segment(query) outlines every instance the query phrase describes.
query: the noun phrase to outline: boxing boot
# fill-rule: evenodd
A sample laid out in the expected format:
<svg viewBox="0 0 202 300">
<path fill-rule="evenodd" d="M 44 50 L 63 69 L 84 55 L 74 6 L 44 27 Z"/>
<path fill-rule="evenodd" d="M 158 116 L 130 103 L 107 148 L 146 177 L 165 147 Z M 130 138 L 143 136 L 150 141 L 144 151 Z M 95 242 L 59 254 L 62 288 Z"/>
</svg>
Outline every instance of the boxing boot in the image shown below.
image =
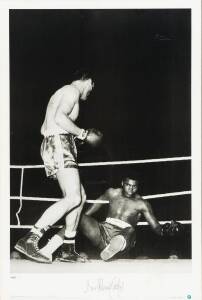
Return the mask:
<svg viewBox="0 0 202 300">
<path fill-rule="evenodd" d="M 110 259 L 119 252 L 123 250 L 124 250 L 125 246 L 126 246 L 126 242 L 123 236 L 122 235 L 118 235 L 114 237 L 113 237 L 108 245 L 104 249 L 101 253 L 100 256 L 102 260 L 106 261 Z"/>
<path fill-rule="evenodd" d="M 50 259 L 46 257 L 39 253 L 38 243 L 41 236 L 37 234 L 30 231 L 24 237 L 19 240 L 18 241 L 14 248 L 18 251 L 23 254 L 28 258 L 38 262 L 45 263 L 51 263 Z"/>
<path fill-rule="evenodd" d="M 64 243 L 61 247 L 61 248 L 56 258 L 56 260 L 64 262 L 86 262 L 87 260 L 87 258 L 83 256 L 76 252 L 75 248 L 75 244 L 73 242 L 72 244 Z"/>
</svg>

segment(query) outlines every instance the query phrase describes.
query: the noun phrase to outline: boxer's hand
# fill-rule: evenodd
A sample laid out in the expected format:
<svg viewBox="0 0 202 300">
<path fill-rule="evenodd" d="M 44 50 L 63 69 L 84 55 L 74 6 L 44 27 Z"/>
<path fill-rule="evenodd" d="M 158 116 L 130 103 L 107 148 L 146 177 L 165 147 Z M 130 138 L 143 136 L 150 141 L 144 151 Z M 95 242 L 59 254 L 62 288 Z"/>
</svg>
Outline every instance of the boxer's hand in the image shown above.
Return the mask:
<svg viewBox="0 0 202 300">
<path fill-rule="evenodd" d="M 163 236 L 176 236 L 180 234 L 181 234 L 182 230 L 182 226 L 180 222 L 177 222 L 173 220 L 172 219 L 171 223 L 168 223 L 168 222 L 163 225 L 162 226 L 162 230 Z"/>
<path fill-rule="evenodd" d="M 81 141 L 84 141 L 86 138 L 88 134 L 88 131 L 84 129 L 81 129 L 81 131 L 79 135 L 77 136 L 75 136 L 75 138 Z"/>
<path fill-rule="evenodd" d="M 94 147 L 96 147 L 100 145 L 102 141 L 103 137 L 103 135 L 99 130 L 92 128 L 93 129 L 88 129 L 87 131 L 87 135 L 85 139 L 85 142 L 89 144 Z"/>
<path fill-rule="evenodd" d="M 83 145 L 85 142 L 88 132 L 87 130 L 83 129 L 82 129 L 80 134 L 79 135 L 74 137 L 74 139 L 75 139 L 78 146 Z"/>
</svg>

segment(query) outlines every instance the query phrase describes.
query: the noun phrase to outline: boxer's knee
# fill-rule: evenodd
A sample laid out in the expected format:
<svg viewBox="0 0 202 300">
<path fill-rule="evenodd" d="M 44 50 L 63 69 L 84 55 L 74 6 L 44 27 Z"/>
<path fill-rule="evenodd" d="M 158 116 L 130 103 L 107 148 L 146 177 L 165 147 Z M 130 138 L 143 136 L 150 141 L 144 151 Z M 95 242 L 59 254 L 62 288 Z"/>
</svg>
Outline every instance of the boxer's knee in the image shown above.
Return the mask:
<svg viewBox="0 0 202 300">
<path fill-rule="evenodd" d="M 69 208 L 70 210 L 74 208 L 82 208 L 84 203 L 83 202 L 81 197 L 80 194 L 76 194 L 78 195 L 74 195 L 74 197 L 70 198 L 69 201 Z"/>
<path fill-rule="evenodd" d="M 84 203 L 82 201 L 80 194 L 77 195 L 73 195 L 72 197 L 68 196 L 68 197 L 66 196 L 62 199 L 59 201 L 62 203 L 64 211 L 67 212 L 75 208 L 79 208 L 80 207 L 81 209 Z"/>
</svg>

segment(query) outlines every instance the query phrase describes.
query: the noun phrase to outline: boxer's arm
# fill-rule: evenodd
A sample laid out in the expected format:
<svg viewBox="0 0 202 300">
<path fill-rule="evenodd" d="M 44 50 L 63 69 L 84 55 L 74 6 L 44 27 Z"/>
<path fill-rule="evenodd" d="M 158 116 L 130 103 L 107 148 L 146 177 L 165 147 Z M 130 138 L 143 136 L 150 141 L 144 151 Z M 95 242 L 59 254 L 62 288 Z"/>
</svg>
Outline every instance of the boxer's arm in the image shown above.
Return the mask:
<svg viewBox="0 0 202 300">
<path fill-rule="evenodd" d="M 155 217 L 153 213 L 153 211 L 150 204 L 146 201 L 144 201 L 142 212 L 143 213 L 145 218 L 149 224 L 152 228 L 155 233 L 162 236 L 163 232 L 162 234 L 162 228 L 160 224 Z"/>
<path fill-rule="evenodd" d="M 69 90 L 65 92 L 61 98 L 60 102 L 55 115 L 55 121 L 58 126 L 68 132 L 74 135 L 79 136 L 79 135 L 82 131 L 82 129 L 77 126 L 69 117 L 70 114 L 76 104 L 78 103 L 79 97 L 78 93 L 69 89 Z"/>
<path fill-rule="evenodd" d="M 94 203 L 85 213 L 85 215 L 90 216 L 92 215 L 100 209 L 103 204 L 101 203 Z"/>
<path fill-rule="evenodd" d="M 104 203 L 95 203 L 84 213 L 89 216 L 93 214 L 99 210 L 101 208 Z M 110 199 L 111 189 L 108 189 L 107 191 L 98 198 L 95 200 L 108 200 Z"/>
</svg>

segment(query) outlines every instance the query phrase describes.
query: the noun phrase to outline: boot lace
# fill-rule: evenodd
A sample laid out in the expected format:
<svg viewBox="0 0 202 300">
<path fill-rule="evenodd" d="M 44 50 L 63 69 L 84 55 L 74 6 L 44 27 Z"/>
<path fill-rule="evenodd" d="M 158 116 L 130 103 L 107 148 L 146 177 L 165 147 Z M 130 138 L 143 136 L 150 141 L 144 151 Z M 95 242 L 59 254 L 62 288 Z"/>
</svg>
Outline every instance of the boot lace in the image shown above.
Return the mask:
<svg viewBox="0 0 202 300">
<path fill-rule="evenodd" d="M 33 245 L 36 251 L 39 251 L 38 242 L 40 237 L 37 235 L 33 235 L 30 237 L 30 241 L 34 244 Z"/>
</svg>

